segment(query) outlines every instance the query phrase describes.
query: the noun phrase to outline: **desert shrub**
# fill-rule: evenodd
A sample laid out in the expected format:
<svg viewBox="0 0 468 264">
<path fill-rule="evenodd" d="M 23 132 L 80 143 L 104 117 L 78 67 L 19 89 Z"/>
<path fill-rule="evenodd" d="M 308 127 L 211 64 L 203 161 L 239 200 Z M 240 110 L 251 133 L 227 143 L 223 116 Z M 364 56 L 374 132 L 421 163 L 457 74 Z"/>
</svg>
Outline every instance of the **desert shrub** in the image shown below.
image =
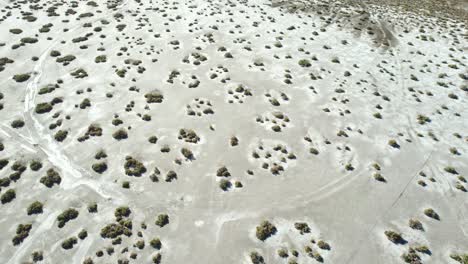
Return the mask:
<svg viewBox="0 0 468 264">
<path fill-rule="evenodd" d="M 194 130 L 188 129 L 180 129 L 178 138 L 180 139 L 184 139 L 186 142 L 191 143 L 197 143 L 200 139 Z"/>
<path fill-rule="evenodd" d="M 116 218 L 117 222 L 118 221 L 125 217 L 129 217 L 131 213 L 131 211 L 129 207 L 125 206 L 121 206 L 121 207 L 116 208 L 114 214 Z"/>
<path fill-rule="evenodd" d="M 298 230 L 299 230 L 301 235 L 305 234 L 306 233 L 310 233 L 310 228 L 307 223 L 303 222 L 296 222 L 295 224 L 294 222 L 294 227 Z"/>
<path fill-rule="evenodd" d="M 100 163 L 96 163 L 92 165 L 92 169 L 97 173 L 101 174 L 105 172 L 106 171 L 108 167 L 107 168 L 107 163 L 105 162 L 98 162 Z"/>
<path fill-rule="evenodd" d="M 419 220 L 415 219 L 410 219 L 409 222 L 409 227 L 411 227 L 413 229 L 423 231 L 424 229 L 422 224 Z"/>
<path fill-rule="evenodd" d="M 83 264 L 94 264 L 93 260 L 89 257 L 87 258 L 83 261 Z"/>
<path fill-rule="evenodd" d="M 40 179 L 40 183 L 44 184 L 46 187 L 51 188 L 55 184 L 59 185 L 61 182 L 61 178 L 59 174 L 53 169 L 52 168 L 48 170 L 46 176 L 44 176 Z"/>
<path fill-rule="evenodd" d="M 77 240 L 76 237 L 72 237 L 70 238 L 69 238 L 64 241 L 63 241 L 61 245 L 63 249 L 68 250 L 68 249 L 72 249 L 75 244 L 77 244 Z"/>
<path fill-rule="evenodd" d="M 16 193 L 14 189 L 10 189 L 1 195 L 0 200 L 2 204 L 8 203 L 12 201 L 12 200 L 16 198 Z"/>
<path fill-rule="evenodd" d="M 158 139 L 156 136 L 150 136 L 148 140 L 150 143 L 155 144 L 157 143 Z"/>
<path fill-rule="evenodd" d="M 10 29 L 9 32 L 13 34 L 20 34 L 24 31 L 18 28 L 12 28 L 14 29 Z"/>
<path fill-rule="evenodd" d="M 81 230 L 78 234 L 78 238 L 82 240 L 86 238 L 88 235 L 87 231 L 83 229 L 84 230 Z"/>
<path fill-rule="evenodd" d="M 189 160 L 195 159 L 194 158 L 193 152 L 189 149 L 184 147 L 184 148 L 181 149 L 181 152 L 184 157 Z"/>
<path fill-rule="evenodd" d="M 219 183 L 219 187 L 224 191 L 228 191 L 230 189 L 232 185 L 230 181 L 226 179 L 221 179 Z"/>
<path fill-rule="evenodd" d="M 424 210 L 424 214 L 429 217 L 437 220 L 440 220 L 440 216 L 436 213 L 434 209 L 430 208 L 428 208 Z"/>
<path fill-rule="evenodd" d="M 373 176 L 375 180 L 382 182 L 386 182 L 386 179 L 379 173 L 374 173 L 374 174 Z"/>
<path fill-rule="evenodd" d="M 147 103 L 162 103 L 164 97 L 163 96 L 160 92 L 156 91 L 152 91 L 154 92 L 147 93 L 145 96 Z"/>
<path fill-rule="evenodd" d="M 453 167 L 449 166 L 448 166 L 444 168 L 444 172 L 445 171 L 451 174 L 458 174 L 457 170 Z"/>
<path fill-rule="evenodd" d="M 396 140 L 392 139 L 388 141 L 388 145 L 389 145 L 394 148 L 400 148 L 400 146 L 397 142 Z"/>
<path fill-rule="evenodd" d="M 233 146 L 237 146 L 239 143 L 239 141 L 237 137 L 233 136 L 232 136 L 230 140 L 230 145 Z"/>
<path fill-rule="evenodd" d="M 130 182 L 128 181 L 124 181 L 122 184 L 122 188 L 129 189 L 130 187 Z"/>
<path fill-rule="evenodd" d="M 146 172 L 147 170 L 145 166 L 139 161 L 130 156 L 127 157 L 124 165 L 125 173 L 130 176 L 140 176 Z"/>
<path fill-rule="evenodd" d="M 254 251 L 250 253 L 250 259 L 252 263 L 253 264 L 264 264 L 265 262 L 263 256 L 262 257 L 259 253 Z"/>
<path fill-rule="evenodd" d="M 42 167 L 42 163 L 40 161 L 34 160 L 30 163 L 30 169 L 34 171 L 39 171 Z"/>
<path fill-rule="evenodd" d="M 27 213 L 28 215 L 37 214 L 41 214 L 43 211 L 43 204 L 37 200 L 29 205 L 27 209 Z"/>
<path fill-rule="evenodd" d="M 161 262 L 162 257 L 160 253 L 157 253 L 157 254 L 153 256 L 152 260 L 154 264 L 160 264 Z"/>
<path fill-rule="evenodd" d="M 57 57 L 61 55 L 61 53 L 60 52 L 56 50 L 52 50 L 50 53 L 50 56 L 53 57 Z"/>
<path fill-rule="evenodd" d="M 151 240 L 150 243 L 150 244 L 153 248 L 158 250 L 161 249 L 162 245 L 161 240 L 159 238 L 155 238 Z"/>
<path fill-rule="evenodd" d="M 256 236 L 259 240 L 264 241 L 268 238 L 277 233 L 277 229 L 273 224 L 266 220 L 256 227 Z"/>
<path fill-rule="evenodd" d="M 24 82 L 28 80 L 30 78 L 30 74 L 18 74 L 13 76 L 13 80 L 16 80 L 14 81 L 21 83 L 19 82 Z"/>
<path fill-rule="evenodd" d="M 9 161 L 8 159 L 0 159 L 0 170 L 1 170 L 8 165 Z"/>
<path fill-rule="evenodd" d="M 86 109 L 86 108 L 91 106 L 91 102 L 90 99 L 86 98 L 84 99 L 83 99 L 79 106 L 81 110 L 82 109 Z"/>
<path fill-rule="evenodd" d="M 126 228 L 119 224 L 112 223 L 108 225 L 107 225 L 103 228 L 102 228 L 100 233 L 101 237 L 106 238 L 114 239 L 123 234 L 126 233 Z"/>
<path fill-rule="evenodd" d="M 310 67 L 311 65 L 310 61 L 306 59 L 303 59 L 299 60 L 298 64 L 302 67 Z"/>
<path fill-rule="evenodd" d="M 67 135 L 68 135 L 68 131 L 63 130 L 59 130 L 54 136 L 55 140 L 59 142 L 61 142 L 66 139 Z"/>
<path fill-rule="evenodd" d="M 177 179 L 177 175 L 176 172 L 175 172 L 171 170 L 166 174 L 166 176 L 165 181 L 167 182 L 171 182 L 176 179 Z"/>
<path fill-rule="evenodd" d="M 158 215 L 156 220 L 155 223 L 156 225 L 160 227 L 164 227 L 165 225 L 169 224 L 169 216 L 166 214 L 161 214 L 159 215 Z"/>
<path fill-rule="evenodd" d="M 22 120 L 15 120 L 11 123 L 11 127 L 16 129 L 18 128 L 22 128 L 25 124 L 26 123 Z"/>
<path fill-rule="evenodd" d="M 413 251 L 409 252 L 407 252 L 403 253 L 401 257 L 405 263 L 409 263 L 414 264 L 422 263 L 421 260 L 420 256 L 415 252 Z"/>
<path fill-rule="evenodd" d="M 468 253 L 464 254 L 460 254 L 452 253 L 451 255 L 450 253 L 450 258 L 451 258 L 456 261 L 460 263 L 461 264 L 468 264 Z"/>
<path fill-rule="evenodd" d="M 88 206 L 88 212 L 91 213 L 96 213 L 98 211 L 98 207 L 97 203 L 93 202 L 94 203 L 90 203 Z"/>
<path fill-rule="evenodd" d="M 390 241 L 396 244 L 405 244 L 406 242 L 401 235 L 401 234 L 398 233 L 393 231 L 385 231 L 384 233 Z"/>
<path fill-rule="evenodd" d="M 43 260 L 43 252 L 41 251 L 34 251 L 32 254 L 32 259 L 34 263 L 39 262 Z"/>
<path fill-rule="evenodd" d="M 43 102 L 45 103 L 40 103 L 36 105 L 35 110 L 35 111 L 37 114 L 41 114 L 45 113 L 50 112 L 53 108 L 51 104 L 47 102 Z"/>
<path fill-rule="evenodd" d="M 329 250 L 331 249 L 330 245 L 326 242 L 322 240 L 319 240 L 317 243 L 317 245 L 320 249 L 325 250 Z"/>
<path fill-rule="evenodd" d="M 230 172 L 228 170 L 224 165 L 223 167 L 219 168 L 216 173 L 217 176 L 220 177 L 227 177 L 231 176 Z"/>
<path fill-rule="evenodd" d="M 128 138 L 128 134 L 126 130 L 122 129 L 121 129 L 117 130 L 117 131 L 112 134 L 114 135 L 112 135 L 114 139 L 119 140 L 126 139 Z"/>
<path fill-rule="evenodd" d="M 72 208 L 69 208 L 61 213 L 61 214 L 57 216 L 58 226 L 60 228 L 64 227 L 66 223 L 77 218 L 79 214 L 80 213 L 76 210 Z"/>
<path fill-rule="evenodd" d="M 95 63 L 103 63 L 107 61 L 107 59 L 106 55 L 100 55 L 95 58 Z"/>
<path fill-rule="evenodd" d="M 277 253 L 279 257 L 284 258 L 288 258 L 289 254 L 288 255 L 288 250 L 286 248 L 282 248 L 278 250 Z"/>
<path fill-rule="evenodd" d="M 94 158 L 98 160 L 102 159 L 107 158 L 107 155 L 105 151 L 104 150 L 100 150 L 95 154 Z"/>
<path fill-rule="evenodd" d="M 32 225 L 30 224 L 19 224 L 17 227 L 16 231 L 16 235 L 13 237 L 12 242 L 14 246 L 18 245 L 23 242 L 25 238 L 27 238 L 32 227 Z"/>
</svg>

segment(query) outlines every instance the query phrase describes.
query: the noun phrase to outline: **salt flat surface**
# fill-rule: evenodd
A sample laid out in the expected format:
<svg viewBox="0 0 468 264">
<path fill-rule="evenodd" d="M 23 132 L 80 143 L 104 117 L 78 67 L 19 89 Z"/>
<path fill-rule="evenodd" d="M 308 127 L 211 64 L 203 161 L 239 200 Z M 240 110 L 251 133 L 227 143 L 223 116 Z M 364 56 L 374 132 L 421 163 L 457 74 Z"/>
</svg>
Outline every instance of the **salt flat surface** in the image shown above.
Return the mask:
<svg viewBox="0 0 468 264">
<path fill-rule="evenodd" d="M 203 1 L 199 0 L 175 1 L 134 0 L 112 1 L 3 1 L 0 5 L 0 84 L 0 263 L 321 263 L 468 263 L 468 133 L 468 87 L 466 22 L 462 8 L 453 14 L 441 9 L 431 15 L 381 3 L 342 1 Z M 464 8 L 464 1 L 446 6 Z"/>
</svg>

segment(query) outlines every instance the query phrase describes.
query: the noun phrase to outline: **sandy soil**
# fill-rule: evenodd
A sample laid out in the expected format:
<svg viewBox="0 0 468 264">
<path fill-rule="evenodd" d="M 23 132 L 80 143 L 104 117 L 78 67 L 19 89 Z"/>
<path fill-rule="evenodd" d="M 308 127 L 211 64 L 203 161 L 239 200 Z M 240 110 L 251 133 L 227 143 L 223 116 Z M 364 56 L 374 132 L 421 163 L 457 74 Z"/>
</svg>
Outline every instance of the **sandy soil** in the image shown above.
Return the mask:
<svg viewBox="0 0 468 264">
<path fill-rule="evenodd" d="M 422 11 L 409 2 L 351 1 L 159 1 L 149 0 L 97 1 L 5 1 L 0 4 L 0 194 L 0 263 L 339 263 L 467 263 L 468 259 L 468 133 L 468 90 L 466 12 L 463 2 L 426 4 Z"/>
</svg>

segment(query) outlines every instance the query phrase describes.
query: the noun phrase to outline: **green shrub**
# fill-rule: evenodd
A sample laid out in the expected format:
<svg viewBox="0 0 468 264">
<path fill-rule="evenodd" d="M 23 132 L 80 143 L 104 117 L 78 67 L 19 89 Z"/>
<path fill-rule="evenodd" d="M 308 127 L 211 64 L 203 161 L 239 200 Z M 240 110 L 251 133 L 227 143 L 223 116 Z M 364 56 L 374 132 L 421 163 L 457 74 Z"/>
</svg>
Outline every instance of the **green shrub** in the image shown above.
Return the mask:
<svg viewBox="0 0 468 264">
<path fill-rule="evenodd" d="M 46 187 L 51 188 L 55 184 L 59 185 L 61 182 L 61 178 L 59 174 L 53 169 L 52 168 L 48 170 L 46 176 L 41 177 L 40 182 L 41 183 L 45 185 Z"/>
<path fill-rule="evenodd" d="M 11 127 L 16 129 L 18 128 L 22 128 L 25 124 L 26 123 L 22 120 L 15 120 L 11 123 Z"/>
<path fill-rule="evenodd" d="M 43 204 L 37 200 L 29 205 L 27 209 L 27 213 L 28 215 L 37 214 L 41 214 L 43 211 Z"/>
<path fill-rule="evenodd" d="M 12 200 L 16 198 L 16 193 L 14 189 L 10 189 L 1 195 L 0 199 L 2 204 L 8 203 L 12 201 Z"/>
<path fill-rule="evenodd" d="M 59 142 L 61 142 L 66 139 L 67 135 L 68 135 L 68 131 L 63 130 L 59 130 L 54 136 L 55 140 Z"/>
<path fill-rule="evenodd" d="M 125 217 L 129 217 L 131 213 L 131 211 L 129 207 L 125 206 L 121 206 L 121 207 L 116 208 L 114 214 L 117 220 L 118 221 Z"/>
<path fill-rule="evenodd" d="M 299 60 L 298 64 L 302 67 L 310 67 L 311 65 L 310 61 L 306 59 L 303 59 Z"/>
<path fill-rule="evenodd" d="M 165 225 L 169 224 L 169 216 L 166 214 L 161 214 L 159 215 L 158 215 L 156 220 L 155 223 L 156 225 L 160 227 L 164 227 Z"/>
<path fill-rule="evenodd" d="M 97 173 L 101 174 L 105 172 L 106 171 L 108 167 L 107 168 L 107 163 L 105 162 L 98 162 L 100 163 L 96 163 L 92 165 L 92 169 Z"/>
<path fill-rule="evenodd" d="M 224 191 L 228 191 L 230 189 L 232 185 L 230 181 L 226 179 L 221 179 L 219 183 L 219 187 Z"/>
<path fill-rule="evenodd" d="M 294 225 L 295 228 L 300 231 L 301 236 L 302 235 L 306 233 L 310 233 L 310 228 L 307 223 L 303 222 L 296 222 Z"/>
<path fill-rule="evenodd" d="M 53 108 L 51 104 L 47 102 L 43 102 L 45 103 L 40 103 L 36 105 L 35 110 L 35 111 L 37 114 L 41 114 L 45 113 L 50 112 Z"/>
<path fill-rule="evenodd" d="M 158 250 L 161 249 L 162 245 L 161 240 L 159 238 L 155 238 L 151 240 L 150 243 L 150 244 L 153 248 Z"/>
<path fill-rule="evenodd" d="M 64 241 L 63 241 L 61 245 L 63 249 L 68 250 L 68 249 L 72 249 L 75 244 L 77 244 L 77 239 L 76 237 L 72 237 L 70 238 L 69 238 Z"/>
<path fill-rule="evenodd" d="M 256 236 L 259 240 L 264 241 L 268 238 L 277 233 L 277 229 L 273 224 L 268 221 L 264 220 L 260 225 L 256 227 Z"/>
<path fill-rule="evenodd" d="M 390 241 L 396 244 L 405 244 L 406 242 L 401 235 L 401 234 L 398 233 L 393 231 L 385 231 L 384 233 Z"/>
<path fill-rule="evenodd" d="M 30 169 L 34 171 L 39 171 L 42 167 L 42 163 L 39 161 L 33 160 L 30 165 Z"/>
<path fill-rule="evenodd" d="M 27 238 L 32 227 L 32 225 L 30 224 L 19 224 L 17 227 L 16 231 L 16 235 L 13 237 L 12 242 L 14 246 L 18 245 L 23 242 L 25 238 Z"/>
<path fill-rule="evenodd" d="M 130 156 L 127 157 L 124 165 L 125 173 L 130 176 L 140 176 L 146 172 L 147 170 L 145 166 L 139 161 Z"/>
<path fill-rule="evenodd" d="M 437 220 L 440 220 L 440 216 L 431 208 L 428 208 L 424 210 L 424 214 L 429 217 Z"/>
<path fill-rule="evenodd" d="M 13 76 L 13 80 L 15 80 L 17 82 L 23 82 L 27 81 L 30 77 L 30 74 L 18 74 Z"/>
<path fill-rule="evenodd" d="M 117 130 L 117 131 L 112 134 L 114 135 L 112 135 L 114 139 L 119 140 L 126 139 L 128 138 L 128 134 L 126 130 L 122 129 L 121 129 Z"/>
<path fill-rule="evenodd" d="M 66 223 L 77 218 L 79 214 L 80 213 L 76 210 L 72 208 L 69 208 L 61 213 L 61 214 L 57 216 L 58 226 L 60 228 L 64 227 Z"/>
</svg>

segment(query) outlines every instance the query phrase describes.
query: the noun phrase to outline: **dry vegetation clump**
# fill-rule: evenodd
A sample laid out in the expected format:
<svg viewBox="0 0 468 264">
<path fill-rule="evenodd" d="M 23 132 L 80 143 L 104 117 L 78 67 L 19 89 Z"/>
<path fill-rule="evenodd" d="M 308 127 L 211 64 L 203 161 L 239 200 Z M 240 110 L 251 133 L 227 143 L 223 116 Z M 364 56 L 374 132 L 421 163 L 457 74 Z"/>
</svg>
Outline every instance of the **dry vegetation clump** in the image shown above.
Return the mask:
<svg viewBox="0 0 468 264">
<path fill-rule="evenodd" d="M 127 156 L 126 159 L 124 166 L 125 172 L 128 176 L 136 176 L 138 177 L 145 173 L 147 170 L 143 163 L 130 156 Z"/>
<path fill-rule="evenodd" d="M 384 233 L 390 241 L 396 244 L 406 244 L 406 240 L 404 240 L 401 234 L 394 231 L 388 230 L 390 231 L 385 231 Z"/>
<path fill-rule="evenodd" d="M 51 168 L 52 169 L 48 169 L 46 175 L 42 177 L 41 176 L 40 183 L 41 183 L 45 185 L 46 187 L 51 188 L 55 184 L 59 185 L 61 182 L 61 178 L 58 172 Z"/>
<path fill-rule="evenodd" d="M 11 202 L 12 200 L 16 198 L 16 193 L 14 189 L 9 189 L 1 195 L 0 198 L 1 203 L 4 204 Z"/>
<path fill-rule="evenodd" d="M 436 220 L 440 220 L 440 216 L 436 213 L 434 209 L 430 208 L 428 208 L 424 210 L 424 214 L 429 217 Z"/>
<path fill-rule="evenodd" d="M 158 91 L 152 91 L 154 92 L 147 93 L 145 96 L 147 103 L 162 103 L 162 102 L 164 98 L 162 94 Z"/>
<path fill-rule="evenodd" d="M 57 216 L 58 226 L 60 228 L 64 227 L 66 223 L 77 218 L 79 214 L 79 213 L 76 209 L 70 208 L 61 213 L 61 214 Z"/>
<path fill-rule="evenodd" d="M 277 233 L 277 229 L 273 224 L 266 220 L 264 221 L 262 221 L 260 225 L 256 227 L 256 236 L 259 240 L 264 241 L 268 238 Z"/>
<path fill-rule="evenodd" d="M 162 228 L 163 227 L 168 224 L 169 224 L 169 216 L 166 214 L 161 214 L 159 215 L 158 215 L 156 219 L 155 224 L 156 225 Z"/>
<path fill-rule="evenodd" d="M 298 222 L 294 223 L 294 226 L 300 233 L 302 235 L 306 233 L 310 233 L 310 228 L 307 223 L 303 222 Z"/>
<path fill-rule="evenodd" d="M 114 135 L 112 135 L 114 139 L 119 140 L 127 139 L 128 138 L 128 134 L 126 130 L 124 129 L 121 129 L 117 130 L 117 131 L 112 134 Z"/>
<path fill-rule="evenodd" d="M 41 202 L 37 201 L 35 201 L 28 206 L 27 210 L 27 214 L 30 215 L 37 214 L 41 214 L 43 211 L 43 204 Z"/>
<path fill-rule="evenodd" d="M 19 224 L 17 227 L 16 231 L 16 235 L 13 237 L 12 242 L 14 246 L 21 244 L 29 235 L 30 229 L 31 231 L 32 225 L 30 224 Z"/>
</svg>

